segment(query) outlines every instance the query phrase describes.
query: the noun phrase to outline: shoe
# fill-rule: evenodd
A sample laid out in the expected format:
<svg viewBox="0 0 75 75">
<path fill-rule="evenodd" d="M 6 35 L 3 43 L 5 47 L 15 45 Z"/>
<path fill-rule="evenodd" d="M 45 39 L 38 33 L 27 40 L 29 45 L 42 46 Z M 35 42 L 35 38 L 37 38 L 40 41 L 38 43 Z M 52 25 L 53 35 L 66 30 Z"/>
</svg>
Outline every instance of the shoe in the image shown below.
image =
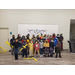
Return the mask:
<svg viewBox="0 0 75 75">
<path fill-rule="evenodd" d="M 22 56 L 22 58 L 23 58 L 23 57 Z"/>
<path fill-rule="evenodd" d="M 57 59 L 57 56 L 56 57 Z"/>
<path fill-rule="evenodd" d="M 43 56 L 46 57 L 46 55 Z"/>
<path fill-rule="evenodd" d="M 35 55 L 34 57 L 36 57 Z"/>
<path fill-rule="evenodd" d="M 61 56 L 58 57 L 63 58 Z"/>
<path fill-rule="evenodd" d="M 48 56 L 49 58 L 49 55 Z"/>
</svg>

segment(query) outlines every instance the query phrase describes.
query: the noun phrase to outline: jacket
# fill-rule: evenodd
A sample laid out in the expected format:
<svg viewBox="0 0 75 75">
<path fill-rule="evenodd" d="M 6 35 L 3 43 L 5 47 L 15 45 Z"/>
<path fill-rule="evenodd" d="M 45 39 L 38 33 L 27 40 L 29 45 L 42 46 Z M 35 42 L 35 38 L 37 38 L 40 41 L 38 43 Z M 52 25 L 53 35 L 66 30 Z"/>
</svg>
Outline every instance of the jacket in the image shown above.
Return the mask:
<svg viewBox="0 0 75 75">
<path fill-rule="evenodd" d="M 45 41 L 44 46 L 45 47 L 49 47 L 49 43 L 46 43 Z"/>
<path fill-rule="evenodd" d="M 43 42 L 39 42 L 39 47 L 42 48 L 43 48 L 43 44 L 45 44 Z"/>
<path fill-rule="evenodd" d="M 30 43 L 28 44 L 29 50 L 33 50 L 33 43 Z"/>
<path fill-rule="evenodd" d="M 39 50 L 39 43 L 35 43 L 34 46 L 35 50 Z"/>
</svg>

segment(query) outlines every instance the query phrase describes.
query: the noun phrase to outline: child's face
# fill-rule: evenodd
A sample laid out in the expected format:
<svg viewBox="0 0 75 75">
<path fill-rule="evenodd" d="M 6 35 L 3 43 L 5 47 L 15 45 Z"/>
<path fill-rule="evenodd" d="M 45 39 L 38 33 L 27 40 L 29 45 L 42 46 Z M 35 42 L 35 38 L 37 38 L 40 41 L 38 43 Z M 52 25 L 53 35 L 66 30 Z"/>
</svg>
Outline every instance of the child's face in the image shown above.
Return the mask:
<svg viewBox="0 0 75 75">
<path fill-rule="evenodd" d="M 53 42 L 53 40 L 50 41 Z"/>
<path fill-rule="evenodd" d="M 17 42 L 18 42 L 18 40 L 14 40 Z"/>
</svg>

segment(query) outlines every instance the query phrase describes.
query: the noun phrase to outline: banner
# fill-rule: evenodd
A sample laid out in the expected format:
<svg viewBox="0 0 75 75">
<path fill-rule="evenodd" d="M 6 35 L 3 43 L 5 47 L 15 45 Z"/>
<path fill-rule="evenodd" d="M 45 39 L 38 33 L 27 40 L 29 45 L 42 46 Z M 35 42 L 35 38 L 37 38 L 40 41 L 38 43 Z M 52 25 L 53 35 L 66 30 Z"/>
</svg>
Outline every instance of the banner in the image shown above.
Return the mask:
<svg viewBox="0 0 75 75">
<path fill-rule="evenodd" d="M 28 29 L 28 34 L 33 35 L 34 33 L 35 36 L 39 34 L 41 35 L 42 34 L 47 34 L 47 29 Z"/>
</svg>

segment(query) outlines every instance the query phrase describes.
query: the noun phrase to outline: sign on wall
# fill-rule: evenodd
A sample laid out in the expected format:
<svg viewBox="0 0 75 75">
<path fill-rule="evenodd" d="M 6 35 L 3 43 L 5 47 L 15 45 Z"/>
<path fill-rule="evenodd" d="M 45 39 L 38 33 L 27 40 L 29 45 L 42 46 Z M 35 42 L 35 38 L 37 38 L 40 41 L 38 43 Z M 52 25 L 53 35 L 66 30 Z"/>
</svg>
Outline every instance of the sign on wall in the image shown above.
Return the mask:
<svg viewBox="0 0 75 75">
<path fill-rule="evenodd" d="M 31 35 L 35 34 L 33 35 L 43 34 L 47 34 L 47 29 L 28 29 L 28 34 L 33 34 Z"/>
<path fill-rule="evenodd" d="M 44 34 L 47 34 L 52 35 L 54 32 L 57 36 L 58 32 L 58 25 L 47 25 L 43 24 L 45 25 L 41 24 L 18 24 L 18 34 L 21 34 L 21 36 L 25 35 L 26 37 L 27 33 L 28 35 L 29 33 L 31 38 L 34 33 L 35 37 L 37 34 L 42 34 L 40 33 Z"/>
</svg>

